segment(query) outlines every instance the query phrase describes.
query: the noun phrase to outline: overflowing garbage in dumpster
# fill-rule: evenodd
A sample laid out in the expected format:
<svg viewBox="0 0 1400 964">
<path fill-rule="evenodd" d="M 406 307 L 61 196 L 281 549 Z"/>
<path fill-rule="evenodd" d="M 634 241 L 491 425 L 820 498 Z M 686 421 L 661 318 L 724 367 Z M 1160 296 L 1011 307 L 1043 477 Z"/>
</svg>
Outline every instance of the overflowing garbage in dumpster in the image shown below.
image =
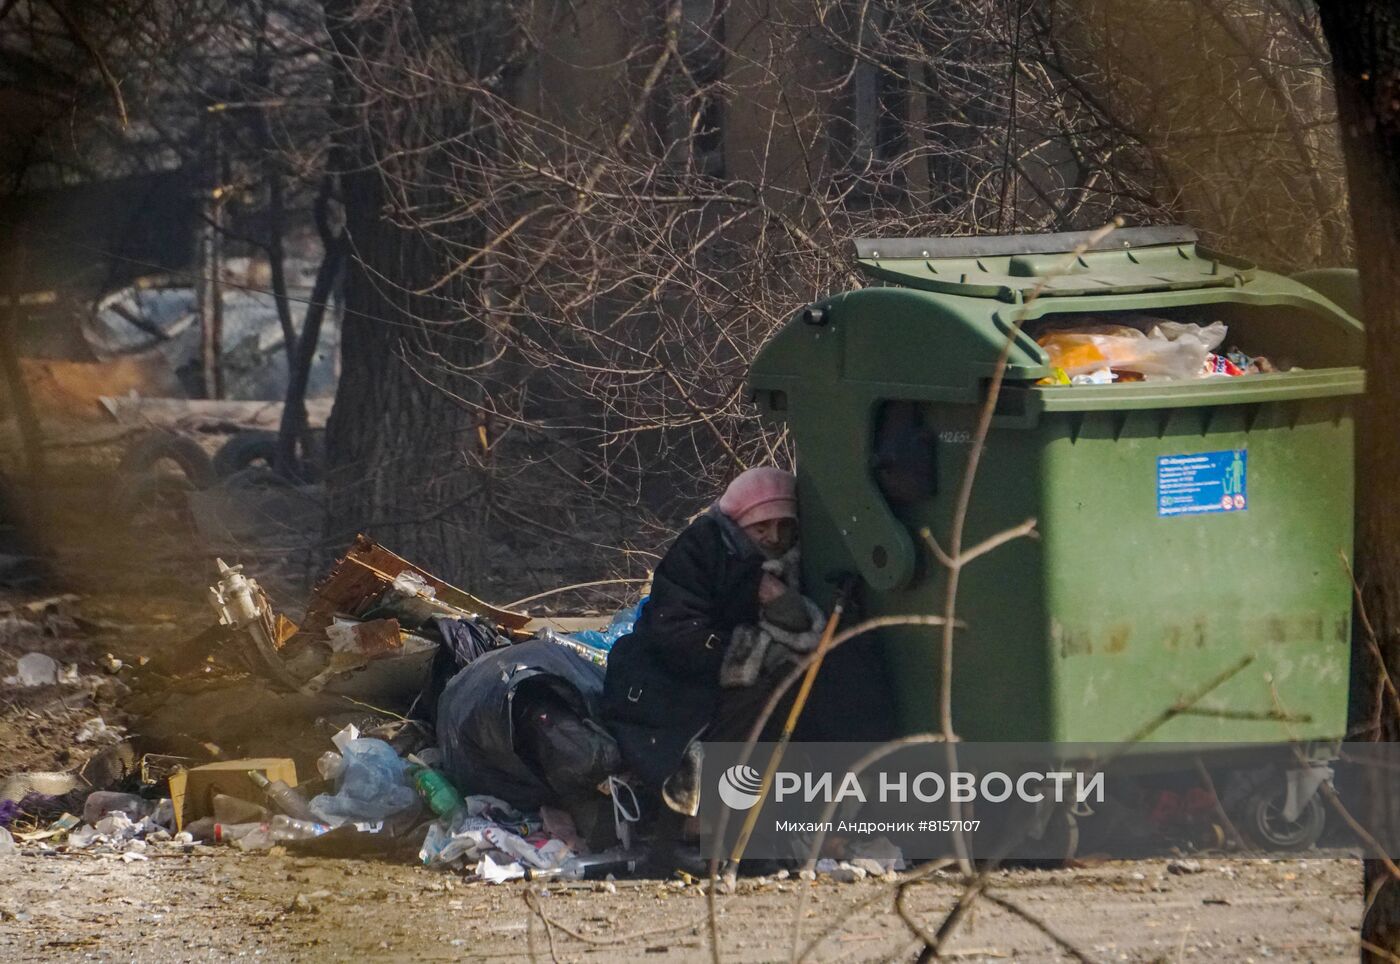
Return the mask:
<svg viewBox="0 0 1400 964">
<path fill-rule="evenodd" d="M 1175 380 L 1268 373 L 1280 370 L 1268 357 L 1249 355 L 1234 347 L 1220 351 L 1228 336 L 1228 328 L 1221 320 L 1204 324 L 1163 319 L 1135 313 L 1098 316 L 1074 316 L 1072 320 L 1059 320 L 1038 324 L 1030 334 L 1045 351 L 1054 374 L 1040 381 L 1045 385 L 1074 385 L 1163 380 Z"/>
</svg>

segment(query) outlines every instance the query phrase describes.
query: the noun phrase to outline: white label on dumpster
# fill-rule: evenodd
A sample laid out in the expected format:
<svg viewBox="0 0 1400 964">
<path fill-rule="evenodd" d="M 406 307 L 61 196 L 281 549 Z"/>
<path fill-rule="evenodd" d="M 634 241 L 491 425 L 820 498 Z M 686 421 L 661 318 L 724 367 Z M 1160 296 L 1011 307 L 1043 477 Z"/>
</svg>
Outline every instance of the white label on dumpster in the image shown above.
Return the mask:
<svg viewBox="0 0 1400 964">
<path fill-rule="evenodd" d="M 1157 460 L 1157 507 L 1159 516 L 1171 516 L 1243 511 L 1247 508 L 1247 450 L 1226 450 L 1202 453 L 1160 456 Z"/>
</svg>

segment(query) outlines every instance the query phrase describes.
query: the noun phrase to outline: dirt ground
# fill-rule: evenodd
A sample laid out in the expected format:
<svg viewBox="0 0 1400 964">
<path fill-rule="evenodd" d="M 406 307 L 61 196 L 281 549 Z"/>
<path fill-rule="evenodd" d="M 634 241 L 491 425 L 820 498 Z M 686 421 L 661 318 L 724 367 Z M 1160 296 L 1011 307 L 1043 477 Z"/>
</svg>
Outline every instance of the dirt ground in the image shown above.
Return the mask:
<svg viewBox="0 0 1400 964">
<path fill-rule="evenodd" d="M 658 881 L 619 881 L 613 894 L 590 882 L 542 885 L 538 903 L 550 920 L 551 937 L 526 904 L 527 884 L 484 885 L 411 866 L 278 855 L 211 852 L 133 862 L 74 855 L 0 857 L 0 959 L 15 961 L 92 960 L 174 961 L 261 957 L 282 961 L 365 960 L 696 960 L 708 957 L 705 897 L 698 887 Z M 1316 857 L 1297 861 L 1204 860 L 1199 874 L 1173 875 L 1162 860 L 1062 871 L 1009 870 L 995 874 L 988 891 L 1039 917 L 1093 961 L 1174 961 L 1301 962 L 1354 960 L 1361 899 L 1359 863 L 1352 859 Z M 788 960 L 799 890 L 809 889 L 802 927 L 804 944 L 830 927 L 812 959 L 830 961 L 913 960 L 918 949 L 893 909 L 891 885 L 871 880 L 855 884 L 771 880 L 741 881 L 739 893 L 718 898 L 721 941 L 726 961 Z M 1071 960 L 1070 956 L 1030 924 L 985 901 L 957 933 L 948 956 L 958 960 Z M 938 923 L 960 892 L 955 880 L 944 877 L 912 889 L 906 909 L 923 922 Z"/>
</svg>

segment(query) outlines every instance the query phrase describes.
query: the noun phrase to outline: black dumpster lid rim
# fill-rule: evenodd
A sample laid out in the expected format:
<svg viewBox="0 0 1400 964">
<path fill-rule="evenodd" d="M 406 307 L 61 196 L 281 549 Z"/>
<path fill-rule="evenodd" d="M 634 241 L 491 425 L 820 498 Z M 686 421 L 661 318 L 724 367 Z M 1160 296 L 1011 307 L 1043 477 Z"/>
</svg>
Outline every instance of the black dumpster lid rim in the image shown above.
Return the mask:
<svg viewBox="0 0 1400 964">
<path fill-rule="evenodd" d="M 1119 250 L 1151 246 L 1194 243 L 1199 239 L 1194 229 L 1183 225 L 1120 228 L 1094 241 L 1095 232 L 1087 231 L 1015 235 L 986 235 L 922 238 L 854 239 L 856 257 L 861 260 L 888 260 L 992 257 L 1027 254 L 1045 254 L 1068 253 L 1085 244 L 1088 251 Z"/>
</svg>

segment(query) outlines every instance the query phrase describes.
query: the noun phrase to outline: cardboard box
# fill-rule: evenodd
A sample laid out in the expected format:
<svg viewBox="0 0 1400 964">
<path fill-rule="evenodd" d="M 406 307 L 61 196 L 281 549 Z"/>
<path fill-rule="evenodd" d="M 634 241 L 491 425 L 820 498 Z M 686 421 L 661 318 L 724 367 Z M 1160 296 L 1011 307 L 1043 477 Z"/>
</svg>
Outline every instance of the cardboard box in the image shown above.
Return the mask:
<svg viewBox="0 0 1400 964">
<path fill-rule="evenodd" d="M 297 784 L 294 760 L 287 758 L 248 758 L 238 760 L 220 761 L 189 769 L 177 771 L 169 777 L 169 787 L 178 831 L 183 828 L 185 824 L 212 814 L 212 800 L 215 794 L 225 794 L 260 803 L 266 798 L 263 792 L 246 774 L 251 770 L 260 771 L 270 780 L 282 780 L 294 788 Z"/>
</svg>

